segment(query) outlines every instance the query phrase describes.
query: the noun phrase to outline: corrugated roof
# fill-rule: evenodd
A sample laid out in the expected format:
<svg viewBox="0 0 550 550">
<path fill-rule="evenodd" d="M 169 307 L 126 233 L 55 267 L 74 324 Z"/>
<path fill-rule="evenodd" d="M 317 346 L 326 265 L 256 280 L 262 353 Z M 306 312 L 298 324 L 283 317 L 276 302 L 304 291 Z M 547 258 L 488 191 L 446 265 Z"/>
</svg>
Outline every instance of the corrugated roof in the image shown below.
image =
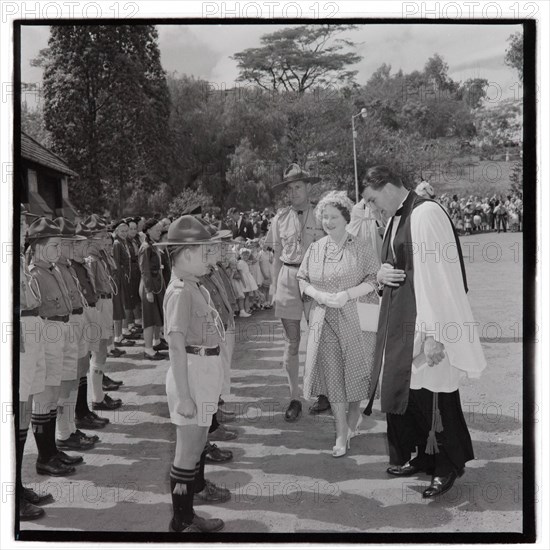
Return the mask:
<svg viewBox="0 0 550 550">
<path fill-rule="evenodd" d="M 65 161 L 49 150 L 25 133 L 21 131 L 21 156 L 25 159 L 57 171 L 70 176 L 78 176 L 78 174 L 69 168 Z"/>
</svg>

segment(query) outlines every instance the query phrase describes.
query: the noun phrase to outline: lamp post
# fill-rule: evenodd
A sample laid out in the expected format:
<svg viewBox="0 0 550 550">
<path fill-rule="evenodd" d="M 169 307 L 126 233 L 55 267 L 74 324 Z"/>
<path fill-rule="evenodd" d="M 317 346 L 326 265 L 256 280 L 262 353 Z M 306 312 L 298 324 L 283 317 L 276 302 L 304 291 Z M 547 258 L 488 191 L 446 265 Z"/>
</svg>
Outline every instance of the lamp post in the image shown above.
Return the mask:
<svg viewBox="0 0 550 550">
<path fill-rule="evenodd" d="M 361 116 L 362 118 L 366 118 L 367 114 L 366 108 L 362 108 L 360 112 L 355 115 L 352 115 L 351 119 L 352 127 L 353 148 L 354 166 L 355 181 L 356 203 L 360 202 L 359 201 L 359 189 L 357 167 L 356 144 L 356 134 L 355 125 L 354 121 L 356 117 Z"/>
</svg>

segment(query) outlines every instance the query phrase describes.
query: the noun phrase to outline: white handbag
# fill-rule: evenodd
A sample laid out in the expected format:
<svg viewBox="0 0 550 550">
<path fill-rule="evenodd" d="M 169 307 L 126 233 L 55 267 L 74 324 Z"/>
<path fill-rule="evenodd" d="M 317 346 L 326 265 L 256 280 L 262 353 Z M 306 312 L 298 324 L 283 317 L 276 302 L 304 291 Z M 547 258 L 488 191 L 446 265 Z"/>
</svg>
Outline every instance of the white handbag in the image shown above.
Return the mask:
<svg viewBox="0 0 550 550">
<path fill-rule="evenodd" d="M 360 323 L 360 327 L 362 331 L 373 332 L 377 332 L 380 309 L 380 304 L 365 303 L 357 302 L 357 309 Z"/>
</svg>

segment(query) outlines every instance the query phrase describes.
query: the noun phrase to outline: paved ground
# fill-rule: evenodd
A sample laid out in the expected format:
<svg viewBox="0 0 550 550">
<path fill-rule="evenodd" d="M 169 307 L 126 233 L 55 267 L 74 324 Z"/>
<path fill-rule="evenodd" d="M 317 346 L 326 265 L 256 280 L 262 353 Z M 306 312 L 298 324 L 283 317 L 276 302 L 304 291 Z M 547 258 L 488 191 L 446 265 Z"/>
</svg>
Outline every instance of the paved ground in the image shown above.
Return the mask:
<svg viewBox="0 0 550 550">
<path fill-rule="evenodd" d="M 384 416 L 378 412 L 362 420 L 361 435 L 353 439 L 350 453 L 336 460 L 330 454 L 334 439 L 332 416 L 305 416 L 296 424 L 288 425 L 281 417 L 287 402 L 286 376 L 280 368 L 283 346 L 281 327 L 269 311 L 238 322 L 238 340 L 233 369 L 233 394 L 226 402 L 240 415 L 230 426 L 239 432 L 238 439 L 222 446 L 233 449 L 234 461 L 220 466 L 207 466 L 207 477 L 233 492 L 232 500 L 220 506 L 199 506 L 203 516 L 224 518 L 227 532 L 499 532 L 522 531 L 522 461 L 521 256 L 522 252 L 521 233 L 463 237 L 471 299 L 489 365 L 479 381 L 466 381 L 461 390 L 463 407 L 474 443 L 476 460 L 469 463 L 465 474 L 450 492 L 437 501 L 422 500 L 421 493 L 429 478 L 389 479 L 385 473 L 387 458 Z M 123 399 L 124 407 L 108 415 L 112 422 L 100 432 L 101 441 L 92 452 L 85 452 L 85 464 L 79 466 L 76 475 L 59 479 L 41 477 L 34 472 L 36 449 L 30 436 L 24 463 L 24 480 L 29 486 L 52 492 L 57 501 L 47 506 L 47 515 L 39 521 L 22 523 L 22 529 L 43 529 L 96 531 L 166 531 L 171 512 L 168 473 L 174 447 L 174 431 L 168 419 L 164 382 L 168 361 L 151 364 L 138 358 L 139 346 L 124 359 L 111 360 L 115 378 L 124 379 L 124 385 L 114 395 Z"/>
</svg>

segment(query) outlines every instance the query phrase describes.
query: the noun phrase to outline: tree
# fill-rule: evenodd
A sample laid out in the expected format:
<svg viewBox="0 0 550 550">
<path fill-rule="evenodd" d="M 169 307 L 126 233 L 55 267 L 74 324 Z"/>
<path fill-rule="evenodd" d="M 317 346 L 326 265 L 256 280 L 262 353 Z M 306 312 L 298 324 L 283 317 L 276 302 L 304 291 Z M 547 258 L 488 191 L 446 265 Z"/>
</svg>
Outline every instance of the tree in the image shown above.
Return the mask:
<svg viewBox="0 0 550 550">
<path fill-rule="evenodd" d="M 504 63 L 517 71 L 520 81 L 523 81 L 524 54 L 523 51 L 523 35 L 520 31 L 508 37 L 508 42 L 510 42 L 510 46 L 506 50 Z"/>
<path fill-rule="evenodd" d="M 339 34 L 356 28 L 356 25 L 303 25 L 286 28 L 271 34 L 264 35 L 261 39 L 263 45 L 258 48 L 250 48 L 236 54 L 231 58 L 237 61 L 240 72 L 238 80 L 253 83 L 266 90 L 278 91 L 282 90 L 302 93 L 316 86 L 329 86 L 352 82 L 357 71 L 347 69 L 348 66 L 359 62 L 362 58 L 354 52 L 342 52 L 346 46 L 352 48 L 356 45 L 350 40 L 334 38 Z"/>
<path fill-rule="evenodd" d="M 156 186 L 166 178 L 165 157 L 169 138 L 168 123 L 170 104 L 165 75 L 160 63 L 160 54 L 157 43 L 157 31 L 153 25 L 95 25 L 91 26 L 51 26 L 48 50 L 40 52 L 37 62 L 44 66 L 44 112 L 45 126 L 52 138 L 53 149 L 61 155 L 81 177 L 71 189 L 72 197 L 78 207 L 87 213 L 109 203 L 115 216 L 122 212 L 126 197 L 137 188 Z"/>
<path fill-rule="evenodd" d="M 189 211 L 198 206 L 201 206 L 203 210 L 210 208 L 213 204 L 212 197 L 203 193 L 186 188 L 181 193 L 176 196 L 168 206 L 167 211 L 168 215 L 176 218 L 181 216 L 185 213 L 189 213 Z"/>
<path fill-rule="evenodd" d="M 40 107 L 33 109 L 29 108 L 27 102 L 23 102 L 21 106 L 21 130 L 26 133 L 47 148 L 51 148 L 51 139 L 49 134 L 45 128 L 43 113 Z"/>
</svg>

